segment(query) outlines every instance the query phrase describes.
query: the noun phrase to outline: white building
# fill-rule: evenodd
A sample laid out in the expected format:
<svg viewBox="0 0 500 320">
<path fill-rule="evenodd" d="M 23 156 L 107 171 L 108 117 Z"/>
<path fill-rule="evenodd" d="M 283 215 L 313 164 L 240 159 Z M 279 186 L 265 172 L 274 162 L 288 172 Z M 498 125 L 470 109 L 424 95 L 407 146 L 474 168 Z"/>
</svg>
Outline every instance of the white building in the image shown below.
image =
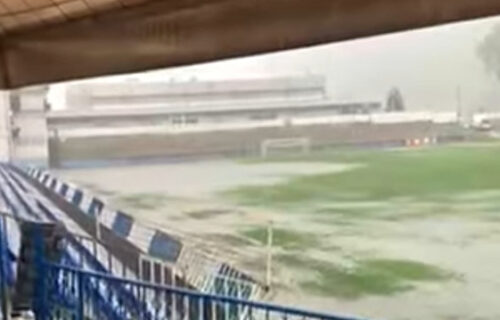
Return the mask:
<svg viewBox="0 0 500 320">
<path fill-rule="evenodd" d="M 131 132 L 131 127 L 136 127 L 166 130 L 205 128 L 238 125 L 251 126 L 270 121 L 290 121 L 294 118 L 332 116 L 342 114 L 366 114 L 381 110 L 381 104 L 376 102 L 360 103 L 334 103 L 327 97 L 325 78 L 320 76 L 307 76 L 295 78 L 282 78 L 204 82 L 193 81 L 180 83 L 156 83 L 134 82 L 108 83 L 84 83 L 70 86 L 67 90 L 66 103 L 66 110 L 51 112 L 49 116 L 49 128 L 63 135 L 69 131 L 97 130 L 113 128 L 115 133 L 118 127 Z"/>
<path fill-rule="evenodd" d="M 11 153 L 10 142 L 10 109 L 9 96 L 8 92 L 4 91 L 0 91 L 0 161 L 5 162 L 10 160 Z"/>
<path fill-rule="evenodd" d="M 194 81 L 184 82 L 165 82 L 161 83 L 139 82 L 103 83 L 86 83 L 69 86 L 67 90 L 67 109 L 93 109 L 97 110 L 110 109 L 145 108 L 173 108 L 184 107 L 187 111 L 205 106 L 218 105 L 232 108 L 242 105 L 251 105 L 257 108 L 260 104 L 296 102 L 301 101 L 307 102 L 322 101 L 326 100 L 325 78 L 320 76 L 306 76 L 308 77 L 217 81 L 205 82 Z"/>
<path fill-rule="evenodd" d="M 10 119 L 8 124 L 10 128 L 10 161 L 17 164 L 40 166 L 44 167 L 48 165 L 48 134 L 46 116 L 46 97 L 48 88 L 44 86 L 27 88 L 10 92 L 7 96 L 7 103 L 9 106 Z"/>
</svg>

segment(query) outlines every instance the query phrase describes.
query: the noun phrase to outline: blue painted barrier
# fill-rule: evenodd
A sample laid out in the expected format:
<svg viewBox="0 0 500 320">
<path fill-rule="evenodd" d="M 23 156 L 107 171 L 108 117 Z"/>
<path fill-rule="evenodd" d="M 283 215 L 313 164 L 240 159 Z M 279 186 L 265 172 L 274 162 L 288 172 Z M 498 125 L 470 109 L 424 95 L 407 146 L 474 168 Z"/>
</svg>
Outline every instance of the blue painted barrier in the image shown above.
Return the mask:
<svg viewBox="0 0 500 320">
<path fill-rule="evenodd" d="M 83 271 L 77 268 L 49 263 L 45 263 L 44 268 L 47 276 L 41 279 L 46 292 L 41 298 L 44 303 L 37 304 L 44 310 L 35 310 L 37 314 L 47 315 L 42 319 L 103 319 L 102 309 L 98 307 L 103 304 L 116 308 L 108 318 L 119 317 L 115 320 L 136 319 L 145 319 L 143 312 L 149 312 L 153 319 L 191 320 L 269 320 L 273 319 L 290 320 L 357 320 L 361 319 L 348 316 L 341 316 L 266 303 L 247 300 L 224 296 L 206 294 L 179 288 L 158 285 L 137 281 L 124 279 L 105 274 Z M 107 295 L 96 295 L 85 283 L 92 283 L 94 287 L 113 287 L 120 286 L 128 288 L 148 308 L 136 314 L 131 314 L 126 311 L 128 307 L 120 303 L 113 294 Z"/>
<path fill-rule="evenodd" d="M 250 288 L 244 288 L 232 281 L 219 281 L 214 285 L 217 289 L 207 294 L 180 288 L 159 285 L 148 282 L 126 279 L 111 275 L 92 252 L 70 235 L 67 240 L 67 247 L 64 251 L 63 260 L 58 263 L 49 263 L 42 257 L 36 260 L 37 274 L 44 276 L 37 278 L 35 292 L 35 302 L 33 306 L 37 319 L 68 319 L 75 320 L 98 319 L 121 320 L 135 319 L 154 320 L 158 319 L 177 320 L 267 320 L 275 319 L 290 320 L 353 320 L 353 317 L 340 316 L 248 300 Z M 23 183 L 10 174 L 10 180 L 4 173 L 0 173 L 5 179 L 5 190 L 0 189 L 0 196 L 7 201 L 13 201 L 13 207 L 17 206 L 23 217 L 38 221 L 57 221 L 56 215 L 41 202 L 22 195 Z M 176 246 L 167 243 L 172 240 L 157 232 L 151 241 L 156 244 L 149 249 L 160 255 L 167 255 L 170 259 L 177 254 Z M 221 279 L 227 277 L 232 278 L 245 279 L 245 275 L 228 265 L 222 264 L 218 271 Z M 131 228 L 126 216 L 116 227 L 117 231 L 128 234 Z M 0 246 L 0 257 L 4 262 L 7 255 Z M 99 204 L 95 202 L 92 211 L 99 211 Z M 159 247 L 166 245 L 169 252 L 162 252 Z M 0 235 L 0 241 L 5 244 L 5 238 Z M 7 188 L 11 191 L 6 194 Z"/>
</svg>

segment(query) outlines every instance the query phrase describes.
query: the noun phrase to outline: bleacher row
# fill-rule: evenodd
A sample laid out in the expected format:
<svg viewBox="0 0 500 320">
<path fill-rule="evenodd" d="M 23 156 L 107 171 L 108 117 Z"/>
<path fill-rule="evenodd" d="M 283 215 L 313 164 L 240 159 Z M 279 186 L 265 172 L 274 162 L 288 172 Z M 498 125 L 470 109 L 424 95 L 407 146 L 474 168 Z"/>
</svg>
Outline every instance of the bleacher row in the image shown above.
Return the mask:
<svg viewBox="0 0 500 320">
<path fill-rule="evenodd" d="M 126 213 L 112 208 L 103 201 L 73 184 L 61 181 L 48 172 L 33 168 L 27 169 L 27 174 L 60 198 L 73 206 L 78 207 L 80 212 L 93 219 L 98 217 L 101 226 L 111 231 L 116 236 L 139 250 L 140 254 L 137 271 L 138 277 L 142 280 L 160 283 L 164 283 L 165 275 L 156 269 L 170 269 L 176 278 L 181 279 L 191 288 L 204 293 L 235 296 L 246 299 L 262 298 L 266 291 L 263 285 L 248 274 L 237 269 L 226 262 L 221 262 L 218 258 L 195 247 L 188 243 L 184 243 L 179 239 L 162 231 L 143 226 Z"/>
<path fill-rule="evenodd" d="M 121 275 L 125 273 L 128 277 L 134 277 L 134 272 L 130 270 L 117 258 L 100 243 L 91 241 L 92 235 L 89 234 L 62 211 L 55 206 L 50 201 L 37 192 L 37 190 L 24 181 L 16 173 L 9 170 L 4 166 L 0 166 L 0 177 L 2 182 L 0 186 L 0 193 L 3 204 L 2 206 L 6 212 L 12 212 L 13 218 L 24 220 L 40 222 L 58 222 L 63 224 L 70 234 L 77 238 L 82 247 L 89 251 L 103 266 L 104 270 L 117 275 Z M 10 226 L 9 231 L 18 234 L 15 224 Z M 10 234 L 9 240 L 16 240 L 18 236 Z M 16 249 L 12 251 L 19 250 L 19 245 L 15 245 Z"/>
<path fill-rule="evenodd" d="M 23 294 L 19 297 L 33 296 L 32 303 L 21 305 L 27 308 L 16 308 L 15 302 L 13 311 L 32 310 L 37 319 L 99 319 L 108 320 L 141 319 L 147 320 L 160 319 L 183 320 L 191 319 L 208 320 L 226 320 L 230 319 L 353 320 L 357 318 L 346 316 L 339 316 L 246 300 L 253 294 L 247 290 L 241 291 L 232 282 L 214 280 L 214 286 L 226 292 L 225 296 L 220 294 L 212 295 L 170 286 L 161 286 L 140 281 L 134 273 L 103 245 L 98 242 L 67 212 L 61 209 L 57 202 L 47 197 L 45 193 L 22 172 L 9 165 L 0 164 L 0 209 L 4 214 L 0 220 L 0 236 L 2 247 L 7 249 L 10 253 L 0 252 L 3 262 L 8 261 L 12 280 L 10 284 L 14 286 L 14 296 L 16 296 L 19 283 L 25 283 L 30 287 L 30 280 L 26 283 L 26 274 L 20 271 L 16 282 L 15 263 L 22 264 L 24 260 L 19 258 L 20 238 L 22 238 L 23 256 L 27 254 L 25 240 L 39 243 L 35 234 L 41 223 L 64 226 L 64 246 L 57 245 L 57 251 L 62 250 L 62 256 L 54 260 L 38 260 L 32 261 L 39 276 L 32 279 L 35 283 L 29 294 Z M 229 276 L 233 272 L 227 264 L 220 265 Z M 7 228 L 2 224 L 9 220 Z M 12 259 L 3 259 L 11 254 Z M 27 251 L 33 251 L 35 244 Z M 25 223 L 32 220 L 35 224 Z M 0 310 L 0 318 L 4 318 Z"/>
<path fill-rule="evenodd" d="M 91 239 L 91 235 L 87 234 L 82 228 L 35 189 L 27 183 L 17 174 L 4 165 L 0 165 L 0 206 L 3 212 L 10 215 L 1 221 L 9 223 L 5 229 L 2 224 L 1 235 L 12 258 L 6 267 L 9 276 L 9 285 L 16 287 L 20 284 L 15 273 L 17 269 L 16 265 L 19 257 L 21 231 L 18 221 L 29 221 L 41 223 L 58 223 L 64 225 L 69 234 L 63 253 L 63 260 L 65 265 L 74 266 L 88 271 L 118 275 L 125 273 L 129 279 L 136 279 L 135 275 L 101 244 L 93 241 L 85 241 L 85 239 Z M 101 287 L 93 286 L 93 290 L 95 295 L 102 298 L 111 296 L 115 297 L 114 302 L 107 307 L 110 313 L 116 312 L 115 307 L 119 305 L 119 301 L 127 301 L 127 312 L 132 312 L 130 308 L 141 308 L 145 310 L 151 309 L 147 306 L 140 306 L 140 302 L 125 288 L 120 286 L 112 287 Z M 88 286 L 92 286 L 89 282 Z"/>
<path fill-rule="evenodd" d="M 85 272 L 118 277 L 124 275 L 130 281 L 139 280 L 134 271 L 129 269 L 100 243 L 91 238 L 91 236 L 53 203 L 20 176 L 7 165 L 0 164 L 0 209 L 7 214 L 0 224 L 0 236 L 6 246 L 8 253 L 2 252 L 2 261 L 8 262 L 6 267 L 8 283 L 13 288 L 14 296 L 14 310 L 28 310 L 35 306 L 29 303 L 19 305 L 18 301 L 25 301 L 33 292 L 27 295 L 23 290 L 31 286 L 25 277 L 16 277 L 17 264 L 20 260 L 20 252 L 21 232 L 27 232 L 21 229 L 26 221 L 41 223 L 52 223 L 63 225 L 67 233 L 62 250 L 62 255 L 56 266 L 68 267 Z M 182 299 L 172 302 L 171 298 L 159 299 L 156 291 L 142 291 L 134 290 L 133 282 L 126 283 L 117 281 L 99 282 L 89 276 L 79 284 L 84 292 L 91 297 L 93 308 L 86 308 L 85 314 L 88 318 L 105 319 L 151 319 L 168 318 L 173 314 L 172 318 L 182 319 L 187 312 L 193 310 L 193 306 L 185 305 Z M 82 298 L 75 288 L 76 280 L 64 272 L 58 267 L 58 269 L 47 269 L 47 273 L 43 273 L 43 277 L 53 286 L 49 294 L 52 299 L 69 299 L 69 301 L 77 301 Z M 8 227 L 4 229 L 3 222 L 8 222 Z"/>
</svg>

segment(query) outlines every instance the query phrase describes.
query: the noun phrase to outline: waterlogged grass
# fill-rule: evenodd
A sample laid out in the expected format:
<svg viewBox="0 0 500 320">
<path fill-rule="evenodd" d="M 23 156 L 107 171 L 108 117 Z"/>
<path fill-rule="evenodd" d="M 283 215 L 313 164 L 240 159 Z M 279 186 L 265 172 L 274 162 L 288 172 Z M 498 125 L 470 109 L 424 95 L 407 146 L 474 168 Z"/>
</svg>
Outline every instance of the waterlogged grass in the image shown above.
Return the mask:
<svg viewBox="0 0 500 320">
<path fill-rule="evenodd" d="M 299 232 L 285 229 L 277 228 L 273 228 L 272 242 L 274 247 L 280 247 L 284 249 L 291 249 L 289 250 L 308 248 L 318 245 L 318 241 L 317 236 L 311 233 Z M 268 234 L 267 228 L 261 227 L 254 227 L 242 231 L 241 235 L 245 237 L 253 240 L 263 245 L 267 244 Z"/>
<path fill-rule="evenodd" d="M 496 216 L 499 211 L 499 206 L 500 202 L 498 200 L 500 193 L 494 198 L 485 198 L 481 201 L 471 201 L 457 197 L 444 198 L 440 201 L 417 201 L 413 200 L 398 201 L 394 200 L 373 204 L 369 202 L 340 202 L 333 204 L 326 204 L 313 210 L 315 214 L 315 218 L 319 221 L 331 222 L 336 223 L 341 220 L 369 220 L 371 219 L 393 221 L 399 221 L 453 216 L 453 217 L 490 219 L 490 216 Z"/>
<path fill-rule="evenodd" d="M 350 300 L 357 299 L 367 296 L 389 296 L 414 289 L 419 282 L 431 282 L 452 280 L 457 277 L 453 274 L 435 266 L 414 261 L 408 260 L 380 259 L 367 259 L 354 262 L 353 266 L 347 267 L 323 261 L 290 255 L 282 255 L 277 257 L 282 264 L 296 268 L 303 272 L 310 272 L 314 273 L 314 278 L 301 281 L 300 285 L 302 289 L 312 294 L 328 297 L 333 297 Z"/>
<path fill-rule="evenodd" d="M 239 213 L 232 210 L 226 209 L 205 209 L 201 210 L 193 210 L 184 212 L 185 215 L 191 218 L 200 220 L 203 219 L 208 219 L 212 218 L 216 216 L 234 213 Z"/>
<path fill-rule="evenodd" d="M 138 194 L 134 194 L 124 195 L 116 197 L 115 201 L 120 205 L 122 205 L 128 208 L 136 209 L 151 210 L 157 209 L 164 205 L 167 201 L 168 197 L 162 194 L 146 193 L 142 193 Z"/>
<path fill-rule="evenodd" d="M 236 248 L 248 246 L 253 245 L 253 242 L 243 237 L 235 235 L 230 234 L 226 234 L 217 233 L 213 234 L 208 234 L 203 236 L 204 238 L 212 241 L 226 244 Z"/>
<path fill-rule="evenodd" d="M 296 206 L 302 204 L 311 204 L 323 201 L 384 200 L 398 198 L 429 199 L 439 199 L 453 194 L 500 189 L 500 146 L 471 148 L 463 147 L 447 147 L 406 151 L 385 151 L 326 153 L 301 158 L 302 161 L 318 161 L 354 164 L 361 164 L 361 166 L 341 173 L 324 174 L 296 177 L 286 182 L 270 186 L 244 186 L 227 191 L 225 195 L 244 205 L 267 206 Z"/>
</svg>

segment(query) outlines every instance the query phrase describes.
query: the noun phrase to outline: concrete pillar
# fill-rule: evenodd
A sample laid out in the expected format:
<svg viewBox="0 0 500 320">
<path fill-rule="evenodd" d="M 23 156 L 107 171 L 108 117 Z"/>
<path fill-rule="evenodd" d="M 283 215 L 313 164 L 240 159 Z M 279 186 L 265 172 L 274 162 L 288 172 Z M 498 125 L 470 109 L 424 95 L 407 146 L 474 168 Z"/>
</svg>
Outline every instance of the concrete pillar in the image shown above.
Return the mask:
<svg viewBox="0 0 500 320">
<path fill-rule="evenodd" d="M 48 137 L 45 104 L 45 100 L 48 88 L 43 86 L 37 86 L 23 89 L 11 92 L 11 104 L 19 104 L 18 110 L 14 113 L 12 123 L 19 132 L 12 140 L 10 159 L 15 164 L 40 167 L 46 167 L 48 164 Z"/>
<path fill-rule="evenodd" d="M 11 157 L 11 144 L 10 121 L 10 98 L 9 92 L 0 90 L 0 161 L 5 162 L 10 161 Z"/>
</svg>

